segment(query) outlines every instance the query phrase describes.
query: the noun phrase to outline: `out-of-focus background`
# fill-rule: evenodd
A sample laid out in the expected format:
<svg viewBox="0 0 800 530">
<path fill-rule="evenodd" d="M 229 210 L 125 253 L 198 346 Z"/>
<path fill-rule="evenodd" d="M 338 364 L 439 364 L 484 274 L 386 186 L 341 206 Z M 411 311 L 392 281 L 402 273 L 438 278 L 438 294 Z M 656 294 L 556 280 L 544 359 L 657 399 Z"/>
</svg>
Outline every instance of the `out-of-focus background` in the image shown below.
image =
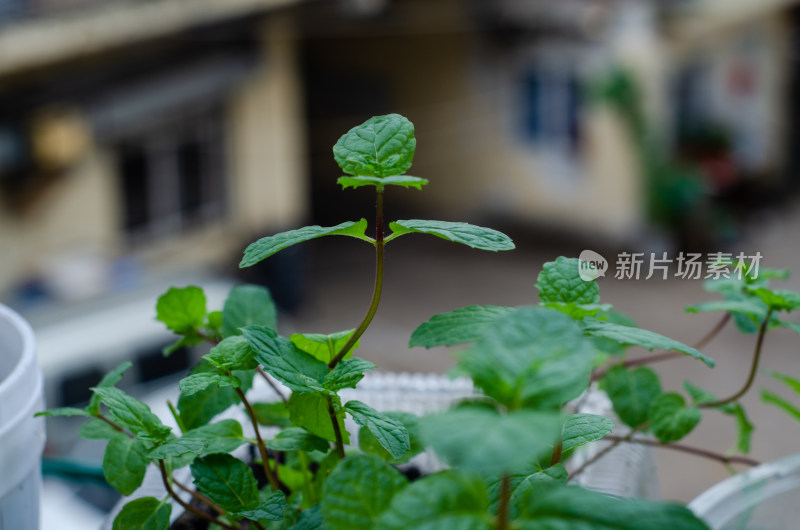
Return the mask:
<svg viewBox="0 0 800 530">
<path fill-rule="evenodd" d="M 327 225 L 372 216 L 373 199 L 367 190 L 338 191 L 331 147 L 342 133 L 373 115 L 399 112 L 415 123 L 418 148 L 411 174 L 431 179 L 424 191 L 388 189 L 387 217 L 467 221 L 503 229 L 517 241 L 517 251 L 487 254 L 425 236 L 402 238 L 388 248 L 386 297 L 359 353 L 387 370 L 445 372 L 452 364 L 448 351 L 407 350 L 412 329 L 433 314 L 476 303 L 517 305 L 536 302 L 535 280 L 543 262 L 591 248 L 609 259 L 609 275 L 600 281 L 603 300 L 632 315 L 640 325 L 689 343 L 701 337 L 717 317 L 685 315 L 683 306 L 706 300 L 701 281 L 676 278 L 677 262 L 671 263 L 668 278 L 635 279 L 614 279 L 616 256 L 623 251 L 677 258 L 680 252 L 761 252 L 763 265 L 796 268 L 800 254 L 800 209 L 800 1 L 781 0 L 0 0 L 0 300 L 21 312 L 35 326 L 50 407 L 81 403 L 104 372 L 127 358 L 136 361 L 127 386 L 142 395 L 177 377 L 204 352 L 183 350 L 164 361 L 159 350 L 172 338 L 154 322 L 154 299 L 171 285 L 205 286 L 212 306 L 220 306 L 230 285 L 245 281 L 268 285 L 281 308 L 284 331 L 329 332 L 355 327 L 369 302 L 373 274 L 370 247 L 348 238 L 311 241 L 243 272 L 236 265 L 245 245 L 258 237 L 307 224 Z M 713 372 L 690 360 L 663 365 L 665 387 L 678 389 L 685 378 L 721 394 L 739 387 L 753 346 L 730 328 L 705 351 L 720 364 Z M 728 474 L 719 464 L 660 452 L 662 496 L 686 502 Z M 760 403 L 756 392 L 744 400 L 757 426 L 752 455 L 764 461 L 796 451 L 800 428 Z M 74 446 L 74 422 L 50 422 L 48 452 L 54 474 L 65 456 L 90 467 L 100 462 L 97 451 Z M 796 376 L 800 373 L 800 337 L 782 329 L 767 339 L 766 363 Z M 723 452 L 733 443 L 733 425 L 711 414 L 689 441 Z M 77 492 L 94 503 L 83 516 L 96 517 L 117 499 L 100 486 L 84 483 Z M 46 499 L 61 518 L 77 487 L 50 480 Z M 768 377 L 759 376 L 757 386 L 776 386 Z"/>
</svg>

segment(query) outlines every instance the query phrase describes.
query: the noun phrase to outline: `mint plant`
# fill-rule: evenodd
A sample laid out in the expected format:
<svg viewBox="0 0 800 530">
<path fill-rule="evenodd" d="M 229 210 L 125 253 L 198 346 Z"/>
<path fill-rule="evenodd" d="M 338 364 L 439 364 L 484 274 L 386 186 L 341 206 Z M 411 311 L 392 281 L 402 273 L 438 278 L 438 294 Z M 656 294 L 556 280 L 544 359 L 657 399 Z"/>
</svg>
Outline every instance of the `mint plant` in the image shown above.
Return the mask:
<svg viewBox="0 0 800 530">
<path fill-rule="evenodd" d="M 638 327 L 607 304 L 600 304 L 597 282 L 580 280 L 577 260 L 562 257 L 545 265 L 538 279 L 540 304 L 523 307 L 471 306 L 431 317 L 412 333 L 410 346 L 469 345 L 457 354 L 457 372 L 469 376 L 482 394 L 444 411 L 420 417 L 407 413 L 378 411 L 357 400 L 343 401 L 340 391 L 355 387 L 375 364 L 353 356 L 381 301 L 386 244 L 411 232 L 429 234 L 485 251 L 513 250 L 512 240 L 498 231 L 465 223 L 422 220 L 400 220 L 389 223 L 385 234 L 384 195 L 394 187 L 421 190 L 428 180 L 407 175 L 416 147 L 413 125 L 399 114 L 375 117 L 345 133 L 333 148 L 334 158 L 346 175 L 338 179 L 343 188 L 375 187 L 376 199 L 375 237 L 367 236 L 367 220 L 349 221 L 331 227 L 309 226 L 259 239 L 246 248 L 240 266 L 249 267 L 290 246 L 319 237 L 337 235 L 357 238 L 375 247 L 376 269 L 373 294 L 362 321 L 354 328 L 331 334 L 295 333 L 285 338 L 277 332 L 277 311 L 266 288 L 248 285 L 234 287 L 220 310 L 210 310 L 199 287 L 171 288 L 156 301 L 156 317 L 179 337 L 163 352 L 166 356 L 183 346 L 207 343 L 212 347 L 199 365 L 180 381 L 177 403 L 168 403 L 175 427 L 167 426 L 146 404 L 116 387 L 130 363 L 120 365 L 93 388 L 93 395 L 86 407 L 54 409 L 40 414 L 87 416 L 80 433 L 84 438 L 108 440 L 102 465 L 107 482 L 125 496 L 140 488 L 149 465 L 158 469 L 166 492 L 162 498 L 144 497 L 127 502 L 113 522 L 113 529 L 168 529 L 173 503 L 217 528 L 365 529 L 450 528 L 488 529 L 531 528 L 706 528 L 684 506 L 615 498 L 567 484 L 581 469 L 566 470 L 571 456 L 582 445 L 609 438 L 614 443 L 652 443 L 633 434 L 648 431 L 670 448 L 697 425 L 703 408 L 716 408 L 737 418 L 742 435 L 736 450 L 747 452 L 749 422 L 737 400 L 753 381 L 730 398 L 720 399 L 688 384 L 689 402 L 680 393 L 662 391 L 658 376 L 640 360 L 625 358 L 625 348 L 633 344 L 670 351 L 650 356 L 651 361 L 686 354 L 711 367 L 715 363 L 697 349 Z M 745 331 L 758 331 L 755 371 L 766 328 L 791 324 L 776 319 L 777 311 L 797 308 L 793 293 L 769 290 L 763 278 L 747 277 L 742 281 L 712 286 L 725 300 L 694 307 L 694 311 L 722 310 L 733 314 Z M 629 435 L 614 438 L 612 419 L 583 412 L 573 403 L 597 380 L 611 398 L 620 421 L 632 428 Z M 396 467 L 429 448 L 448 464 L 448 469 L 410 482 Z M 273 402 L 254 402 L 250 390 L 256 378 L 264 379 L 276 392 Z M 247 429 L 236 419 L 216 419 L 231 407 L 237 407 Z M 193 484 L 177 479 L 175 471 L 189 466 Z M 253 462 L 241 457 L 243 445 L 255 448 Z M 348 414 L 360 429 L 349 433 L 344 419 Z M 742 461 L 741 457 L 716 455 L 726 463 Z M 184 502 L 181 492 L 191 495 L 193 502 Z"/>
</svg>

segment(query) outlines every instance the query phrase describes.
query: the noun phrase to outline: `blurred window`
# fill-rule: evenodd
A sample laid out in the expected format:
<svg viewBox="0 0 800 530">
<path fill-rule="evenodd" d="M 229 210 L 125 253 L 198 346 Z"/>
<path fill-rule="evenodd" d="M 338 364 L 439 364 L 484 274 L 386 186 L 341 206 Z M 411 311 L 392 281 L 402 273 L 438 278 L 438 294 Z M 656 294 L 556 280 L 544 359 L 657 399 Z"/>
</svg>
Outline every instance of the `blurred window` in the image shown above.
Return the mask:
<svg viewBox="0 0 800 530">
<path fill-rule="evenodd" d="M 576 73 L 567 69 L 561 70 L 546 68 L 532 68 L 527 71 L 522 80 L 523 101 L 522 106 L 523 111 L 522 115 L 524 132 L 530 141 L 554 148 L 570 156 L 577 154 L 580 139 L 579 122 L 579 115 L 582 102 L 579 83 Z"/>
<path fill-rule="evenodd" d="M 160 127 L 155 131 L 127 140 L 117 146 L 117 166 L 120 179 L 120 190 L 123 227 L 134 242 L 145 241 L 191 230 L 223 216 L 225 212 L 224 140 L 222 132 L 221 112 L 209 112 L 202 115 L 185 118 L 172 126 Z"/>
</svg>

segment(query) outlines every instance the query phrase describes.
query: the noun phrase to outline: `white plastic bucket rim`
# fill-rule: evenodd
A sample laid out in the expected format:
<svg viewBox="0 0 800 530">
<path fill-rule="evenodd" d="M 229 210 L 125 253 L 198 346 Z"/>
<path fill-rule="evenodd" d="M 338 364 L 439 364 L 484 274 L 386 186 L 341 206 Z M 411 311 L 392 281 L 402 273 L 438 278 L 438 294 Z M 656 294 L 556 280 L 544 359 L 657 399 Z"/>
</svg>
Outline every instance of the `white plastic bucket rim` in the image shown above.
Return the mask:
<svg viewBox="0 0 800 530">
<path fill-rule="evenodd" d="M 40 473 L 41 456 L 45 440 L 44 418 L 34 418 L 34 414 L 44 408 L 43 389 L 43 379 L 41 371 L 36 363 L 34 334 L 28 323 L 14 311 L 0 303 L 0 335 L 0 345 L 5 346 L 0 351 L 0 355 L 10 354 L 3 349 L 11 347 L 19 347 L 18 359 L 6 376 L 0 382 L 0 476 L 0 500 L 32 473 Z"/>
<path fill-rule="evenodd" d="M 703 519 L 712 529 L 722 528 L 765 501 L 789 491 L 800 490 L 800 454 L 795 454 L 775 461 L 762 464 L 747 471 L 733 476 L 718 483 L 705 491 L 689 503 L 688 507 L 699 517 Z"/>
</svg>

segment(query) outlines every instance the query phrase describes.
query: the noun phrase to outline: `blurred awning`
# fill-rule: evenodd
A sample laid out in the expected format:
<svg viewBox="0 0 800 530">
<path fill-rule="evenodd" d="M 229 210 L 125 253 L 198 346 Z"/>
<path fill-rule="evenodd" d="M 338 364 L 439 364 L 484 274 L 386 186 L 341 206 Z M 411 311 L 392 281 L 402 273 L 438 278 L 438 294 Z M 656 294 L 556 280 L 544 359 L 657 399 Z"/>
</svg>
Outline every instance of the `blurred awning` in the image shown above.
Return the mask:
<svg viewBox="0 0 800 530">
<path fill-rule="evenodd" d="M 186 113 L 195 108 L 217 104 L 248 75 L 256 64 L 255 57 L 245 54 L 220 54 L 202 58 L 149 72 L 137 79 L 110 86 L 85 103 L 94 134 L 106 140 L 114 140 L 147 130 L 162 120 L 167 120 L 179 113 Z"/>
<path fill-rule="evenodd" d="M 685 0 L 674 4 L 664 3 L 668 16 L 668 26 L 670 34 L 677 39 L 691 41 L 705 38 L 720 31 L 726 31 L 756 18 L 780 11 L 799 4 L 800 0 Z"/>
<path fill-rule="evenodd" d="M 473 0 L 472 4 L 477 16 L 477 20 L 514 29 L 520 31 L 549 34 L 559 34 L 577 37 L 593 36 L 603 25 L 610 10 L 617 2 L 613 0 L 532 0 L 523 1 L 517 0 Z"/>
<path fill-rule="evenodd" d="M 95 54 L 116 48 L 168 35 L 198 26 L 260 13 L 300 3 L 303 0 L 155 0 L 141 1 L 131 0 L 120 2 L 105 2 L 61 14 L 47 15 L 22 20 L 0 27 L 0 76 L 42 67 Z"/>
</svg>

